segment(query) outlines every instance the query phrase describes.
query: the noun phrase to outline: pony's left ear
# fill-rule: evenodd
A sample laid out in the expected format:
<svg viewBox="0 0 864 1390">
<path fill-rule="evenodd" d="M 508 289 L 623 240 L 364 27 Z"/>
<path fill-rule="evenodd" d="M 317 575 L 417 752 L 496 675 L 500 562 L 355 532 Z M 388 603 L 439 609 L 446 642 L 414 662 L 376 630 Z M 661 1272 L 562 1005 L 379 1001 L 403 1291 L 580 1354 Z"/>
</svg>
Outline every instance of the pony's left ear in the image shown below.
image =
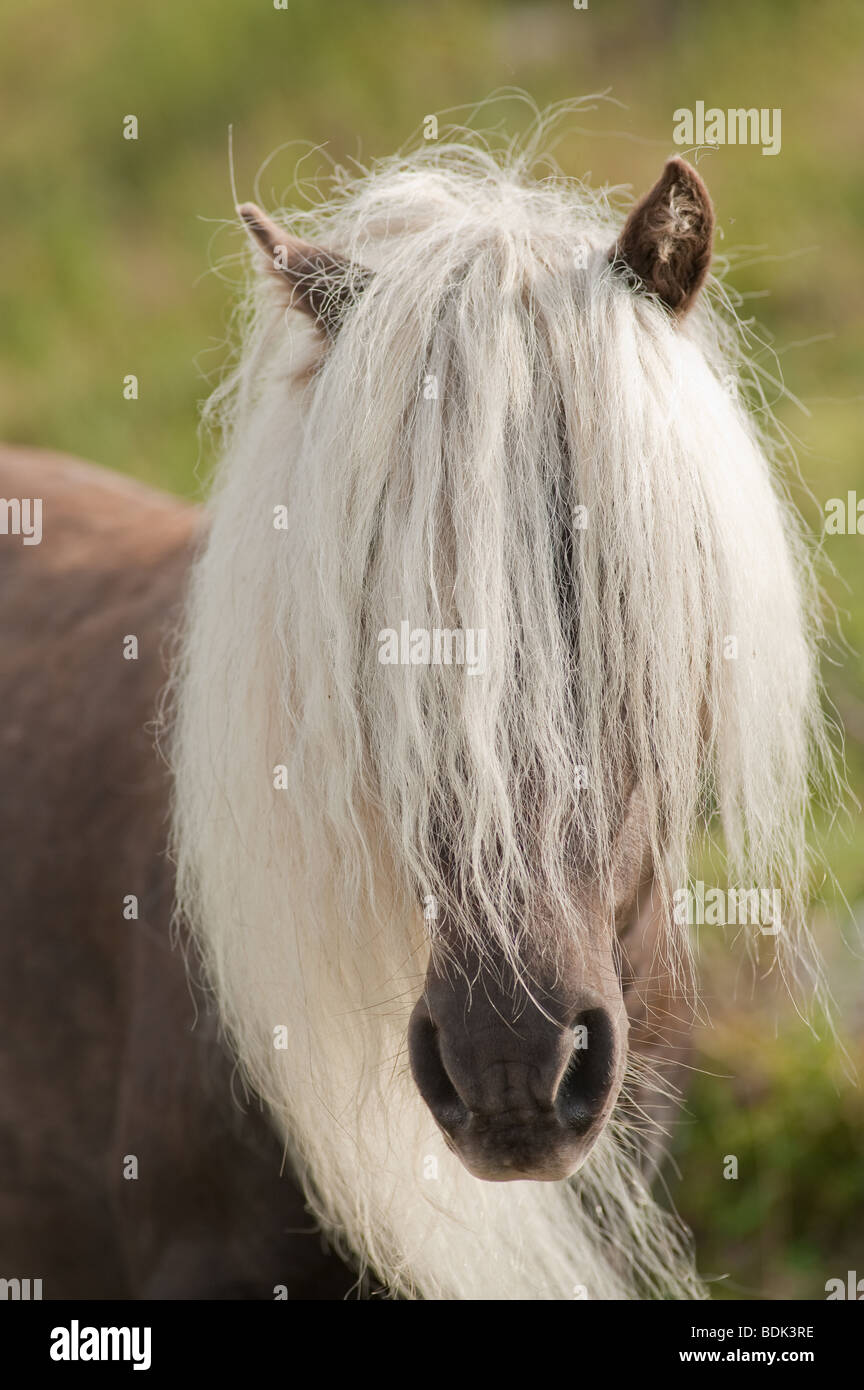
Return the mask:
<svg viewBox="0 0 864 1390">
<path fill-rule="evenodd" d="M 681 158 L 675 157 L 668 161 L 658 182 L 631 210 L 620 237 L 609 253 L 609 260 L 624 263 L 648 293 L 654 294 L 678 316 L 683 317 L 692 305 L 708 271 L 711 257 L 714 226 L 714 211 L 706 187 L 694 169 Z"/>
<path fill-rule="evenodd" d="M 247 227 L 269 259 L 271 272 L 290 290 L 290 305 L 310 315 L 330 337 L 335 337 L 346 312 L 356 300 L 372 278 L 372 272 L 358 266 L 342 257 L 285 234 L 255 203 L 243 203 L 237 210 Z"/>
</svg>

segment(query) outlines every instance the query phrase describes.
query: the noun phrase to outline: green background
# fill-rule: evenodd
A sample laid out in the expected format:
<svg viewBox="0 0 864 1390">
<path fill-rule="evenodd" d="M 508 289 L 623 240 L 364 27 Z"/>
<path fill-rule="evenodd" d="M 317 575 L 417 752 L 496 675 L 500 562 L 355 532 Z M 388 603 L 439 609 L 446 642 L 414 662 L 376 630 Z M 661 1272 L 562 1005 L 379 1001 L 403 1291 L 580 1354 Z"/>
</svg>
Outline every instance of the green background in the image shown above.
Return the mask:
<svg viewBox="0 0 864 1390">
<path fill-rule="evenodd" d="M 864 486 L 860 444 L 864 389 L 861 137 L 864 113 L 864 9 L 854 0 L 729 0 L 725 3 L 593 0 L 579 12 L 569 2 L 288 0 L 284 11 L 267 0 L 149 0 L 142 4 L 4 0 L 0 48 L 0 433 L 8 440 L 74 452 L 177 492 L 195 496 L 210 460 L 198 445 L 196 413 L 222 367 L 243 238 L 233 225 L 227 130 L 232 125 L 239 197 L 254 196 L 256 172 L 276 147 L 284 146 L 263 171 L 257 193 L 269 205 L 289 196 L 295 162 L 305 149 L 321 145 L 337 161 L 386 155 L 418 133 L 425 115 L 476 102 L 502 87 L 522 87 L 539 105 L 608 90 L 613 99 L 576 118 L 555 152 L 564 171 L 643 191 L 672 151 L 672 112 L 696 106 L 782 108 L 782 152 L 772 159 L 751 146 L 708 151 L 700 164 L 719 213 L 718 254 L 734 256 L 734 285 L 772 343 L 794 403 L 779 399 L 777 416 L 795 436 L 806 491 L 795 496 L 817 535 L 825 500 Z M 701 932 L 706 1006 L 714 1026 L 701 1029 L 693 1081 L 665 1180 L 672 1201 L 695 1230 L 700 1267 L 719 1297 L 823 1299 L 826 1279 L 864 1271 L 864 1101 L 846 1074 L 864 1061 L 861 949 L 856 924 L 864 915 L 862 819 L 851 799 L 849 815 L 826 826 L 828 860 L 840 887 L 817 897 L 815 921 L 839 1007 L 843 1052 L 827 1033 L 815 1040 L 786 1004 L 769 999 L 721 928 Z M 864 535 L 827 538 L 828 587 L 852 650 L 827 669 L 828 689 L 846 727 L 850 783 L 861 797 L 864 732 Z M 480 124 L 504 122 L 517 134 L 529 114 L 520 102 L 504 100 Z M 122 377 L 139 376 L 140 400 L 123 401 Z M 123 116 L 139 117 L 138 142 L 122 139 Z M 739 1179 L 723 1179 L 724 1157 L 738 1157 Z M 310 154 L 304 172 L 312 177 L 324 158 Z"/>
</svg>

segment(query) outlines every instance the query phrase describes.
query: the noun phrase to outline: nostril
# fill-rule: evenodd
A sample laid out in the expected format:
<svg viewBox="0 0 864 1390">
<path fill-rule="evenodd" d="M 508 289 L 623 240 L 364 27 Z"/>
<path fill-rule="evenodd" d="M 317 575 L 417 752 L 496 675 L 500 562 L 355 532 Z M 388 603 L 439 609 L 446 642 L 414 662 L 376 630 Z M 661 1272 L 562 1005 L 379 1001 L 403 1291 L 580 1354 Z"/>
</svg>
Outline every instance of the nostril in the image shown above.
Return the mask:
<svg viewBox="0 0 864 1390">
<path fill-rule="evenodd" d="M 556 1113 L 563 1124 L 579 1133 L 586 1131 L 601 1112 L 612 1088 L 615 1071 L 615 1036 L 612 1021 L 604 1008 L 585 1010 L 575 1019 L 574 1030 L 576 1041 L 570 1062 L 559 1086 L 555 1102 Z"/>
<path fill-rule="evenodd" d="M 415 1011 L 409 1030 L 409 1057 L 414 1080 L 425 1102 L 440 1125 L 447 1130 L 457 1129 L 469 1120 L 469 1112 L 453 1084 L 442 1061 L 438 1031 L 427 1010 L 423 1008 L 422 1012 Z"/>
</svg>

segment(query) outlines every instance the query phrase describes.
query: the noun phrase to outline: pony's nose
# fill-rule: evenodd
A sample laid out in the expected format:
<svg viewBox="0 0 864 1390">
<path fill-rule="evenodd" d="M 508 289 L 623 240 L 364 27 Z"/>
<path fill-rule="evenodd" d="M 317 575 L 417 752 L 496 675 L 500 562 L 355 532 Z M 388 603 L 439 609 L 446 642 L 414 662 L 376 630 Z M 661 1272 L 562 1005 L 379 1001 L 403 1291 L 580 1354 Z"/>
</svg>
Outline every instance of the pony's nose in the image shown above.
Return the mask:
<svg viewBox="0 0 864 1390">
<path fill-rule="evenodd" d="M 501 1021 L 472 1027 L 470 1013 L 460 1021 L 435 1018 L 425 997 L 416 1004 L 409 1029 L 409 1052 L 413 1076 L 422 1096 L 448 1142 L 475 1176 L 497 1181 L 519 1179 L 557 1180 L 568 1177 L 580 1166 L 606 1122 L 618 1096 L 626 1057 L 626 1038 L 622 1036 L 621 1023 L 604 1004 L 595 1001 L 579 1010 L 566 1028 L 541 1017 L 506 1025 Z"/>
</svg>

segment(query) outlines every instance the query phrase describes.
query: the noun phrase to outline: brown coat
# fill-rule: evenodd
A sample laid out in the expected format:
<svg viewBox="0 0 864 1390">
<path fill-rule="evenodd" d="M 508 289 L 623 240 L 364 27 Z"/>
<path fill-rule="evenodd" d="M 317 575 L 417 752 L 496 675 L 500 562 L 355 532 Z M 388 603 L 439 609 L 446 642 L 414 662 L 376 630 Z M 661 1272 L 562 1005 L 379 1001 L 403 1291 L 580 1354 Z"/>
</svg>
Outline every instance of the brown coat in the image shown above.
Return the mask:
<svg viewBox="0 0 864 1390">
<path fill-rule="evenodd" d="M 171 942 L 172 869 L 165 853 L 168 786 L 166 769 L 154 746 L 153 720 L 165 673 L 164 657 L 200 522 L 198 510 L 107 471 L 50 453 L 4 448 L 0 450 L 0 497 L 43 498 L 43 542 L 25 547 L 18 535 L 0 537 L 0 1277 L 42 1278 L 44 1298 L 271 1297 L 282 1284 L 290 1297 L 342 1297 L 352 1277 L 324 1246 L 290 1177 L 280 1177 L 281 1153 L 255 1101 L 234 1081 L 200 990 L 188 984 L 182 954 Z M 138 660 L 123 659 L 125 636 L 138 636 Z M 124 898 L 138 897 L 138 920 L 124 918 Z M 131 1156 L 137 1158 L 137 1180 L 123 1175 Z"/>
</svg>

